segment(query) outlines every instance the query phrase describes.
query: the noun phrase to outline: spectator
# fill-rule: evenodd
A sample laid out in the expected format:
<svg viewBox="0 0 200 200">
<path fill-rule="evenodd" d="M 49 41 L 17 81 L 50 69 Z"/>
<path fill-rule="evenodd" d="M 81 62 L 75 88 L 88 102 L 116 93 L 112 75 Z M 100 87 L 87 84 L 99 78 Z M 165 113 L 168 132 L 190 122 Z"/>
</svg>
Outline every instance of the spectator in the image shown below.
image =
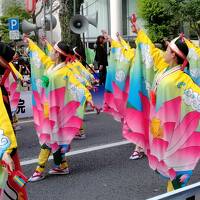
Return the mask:
<svg viewBox="0 0 200 200">
<path fill-rule="evenodd" d="M 96 46 L 96 51 L 95 60 L 97 63 L 99 71 L 100 85 L 105 85 L 106 75 L 106 68 L 108 64 L 107 57 L 107 53 L 104 45 L 105 43 L 105 38 L 101 35 L 97 37 Z"/>
</svg>

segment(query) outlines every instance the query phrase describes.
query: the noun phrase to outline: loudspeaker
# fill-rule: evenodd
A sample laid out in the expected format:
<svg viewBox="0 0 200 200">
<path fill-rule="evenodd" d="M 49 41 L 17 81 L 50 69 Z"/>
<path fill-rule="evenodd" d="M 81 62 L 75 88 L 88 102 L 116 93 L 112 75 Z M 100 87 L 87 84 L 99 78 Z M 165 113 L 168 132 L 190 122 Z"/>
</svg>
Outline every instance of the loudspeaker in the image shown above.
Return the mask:
<svg viewBox="0 0 200 200">
<path fill-rule="evenodd" d="M 44 25 L 45 22 L 45 29 L 46 31 L 50 31 L 50 25 L 51 17 L 50 15 L 46 15 L 44 19 L 44 16 L 41 20 L 41 26 L 37 26 L 36 24 L 33 24 L 27 21 L 28 20 L 23 20 L 22 23 L 22 32 L 25 33 L 29 33 L 38 29 L 41 29 Z M 55 16 L 52 15 L 52 29 L 54 29 L 55 28 L 57 24 L 57 20 L 56 20 Z"/>
<path fill-rule="evenodd" d="M 92 25 L 96 27 L 97 27 L 98 23 L 98 12 L 96 12 L 95 15 L 85 16 L 80 15 L 78 14 L 71 18 L 70 23 L 70 29 L 75 33 L 80 34 L 86 32 L 90 23 Z"/>
<path fill-rule="evenodd" d="M 21 25 L 22 27 L 22 32 L 25 33 L 29 33 L 36 30 L 42 28 L 40 27 L 39 27 L 35 24 L 33 24 L 27 21 L 28 20 L 23 20 Z"/>
<path fill-rule="evenodd" d="M 45 19 L 44 16 L 41 20 L 41 22 L 42 28 L 44 25 L 45 22 L 45 29 L 46 31 L 50 31 L 50 29 L 51 15 L 49 14 L 45 16 Z M 52 16 L 52 29 L 54 29 L 56 27 L 57 23 L 56 17 L 53 15 Z"/>
</svg>

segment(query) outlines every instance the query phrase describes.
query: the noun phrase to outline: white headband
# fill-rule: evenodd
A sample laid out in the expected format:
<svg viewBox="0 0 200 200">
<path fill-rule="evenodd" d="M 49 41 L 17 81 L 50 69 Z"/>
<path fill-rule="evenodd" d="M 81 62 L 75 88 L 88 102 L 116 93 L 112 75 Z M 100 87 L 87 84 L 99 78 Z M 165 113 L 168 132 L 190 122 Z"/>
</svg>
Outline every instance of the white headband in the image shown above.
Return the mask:
<svg viewBox="0 0 200 200">
<path fill-rule="evenodd" d="M 169 46 L 172 50 L 173 51 L 180 57 L 184 60 L 186 59 L 186 57 L 177 46 L 175 43 L 175 41 L 180 37 L 173 39 L 169 44 Z"/>
<path fill-rule="evenodd" d="M 58 43 L 60 42 L 58 42 L 54 45 L 54 49 L 61 54 L 66 57 L 68 56 L 65 52 L 58 47 Z"/>
<path fill-rule="evenodd" d="M 179 57 L 183 59 L 183 63 L 181 67 L 182 70 L 184 70 L 184 69 L 187 65 L 188 63 L 187 56 L 183 55 L 185 54 L 183 53 L 182 52 L 177 46 L 175 43 L 175 41 L 180 37 L 178 37 L 174 39 L 169 43 L 169 46 L 173 52 L 175 52 Z"/>
</svg>

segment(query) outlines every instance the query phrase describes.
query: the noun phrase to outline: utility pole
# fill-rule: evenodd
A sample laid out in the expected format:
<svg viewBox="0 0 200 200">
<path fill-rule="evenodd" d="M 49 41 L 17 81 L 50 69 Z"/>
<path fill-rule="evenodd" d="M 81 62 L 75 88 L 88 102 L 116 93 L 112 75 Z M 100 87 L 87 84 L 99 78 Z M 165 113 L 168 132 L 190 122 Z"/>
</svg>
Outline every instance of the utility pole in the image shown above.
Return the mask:
<svg viewBox="0 0 200 200">
<path fill-rule="evenodd" d="M 76 0 L 73 0 L 73 14 L 75 17 L 76 13 Z"/>
<path fill-rule="evenodd" d="M 84 48 L 86 47 L 85 42 L 85 33 L 82 33 L 83 42 Z M 81 6 L 81 14 L 83 17 L 84 13 L 83 8 L 83 3 Z"/>
<path fill-rule="evenodd" d="M 43 32 L 45 38 L 46 36 L 46 29 L 45 31 L 46 27 L 46 5 L 45 0 L 42 1 L 43 5 L 43 9 L 44 21 L 42 29 L 43 27 Z"/>
<path fill-rule="evenodd" d="M 52 20 L 53 20 L 52 15 L 52 4 L 53 4 L 52 0 L 50 0 L 50 42 L 52 45 L 53 39 L 53 33 Z"/>
</svg>

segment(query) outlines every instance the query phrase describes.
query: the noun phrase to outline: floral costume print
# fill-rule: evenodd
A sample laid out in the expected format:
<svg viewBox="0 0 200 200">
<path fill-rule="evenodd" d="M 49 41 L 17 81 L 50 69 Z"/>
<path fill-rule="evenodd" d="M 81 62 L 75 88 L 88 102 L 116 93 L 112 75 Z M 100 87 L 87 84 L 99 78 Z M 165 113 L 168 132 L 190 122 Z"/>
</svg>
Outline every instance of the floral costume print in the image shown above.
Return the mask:
<svg viewBox="0 0 200 200">
<path fill-rule="evenodd" d="M 16 82 L 12 74 L 13 73 L 10 73 L 8 78 L 6 80 L 4 85 L 9 94 L 10 105 L 11 107 L 12 117 L 16 113 L 18 104 L 20 99 L 21 84 L 20 82 Z M 12 63 L 9 63 L 10 66 L 15 74 L 18 78 L 20 80 L 24 79 L 23 78 L 22 75 L 18 72 Z"/>
<path fill-rule="evenodd" d="M 128 96 L 129 86 L 129 73 L 131 65 L 131 62 L 133 62 L 134 56 L 134 49 L 131 49 L 129 45 L 121 38 L 120 37 L 120 41 L 116 41 L 112 40 L 111 45 L 111 54 L 109 60 L 109 65 L 107 68 L 107 72 L 105 88 L 104 99 L 104 112 L 110 113 L 117 121 L 121 121 L 123 119 L 125 112 L 126 104 Z"/>
<path fill-rule="evenodd" d="M 43 172 L 50 153 L 53 152 L 54 160 L 55 165 L 64 169 L 68 167 L 64 154 L 69 150 L 69 146 L 76 134 L 78 133 L 83 121 L 84 107 L 86 100 L 91 101 L 91 94 L 75 77 L 69 68 L 67 66 L 72 64 L 63 62 L 55 66 L 51 60 L 34 42 L 29 39 L 29 43 L 31 67 L 32 76 L 31 77 L 33 93 L 33 105 L 34 121 L 41 148 L 38 165 L 36 171 L 41 173 Z"/>
<path fill-rule="evenodd" d="M 190 76 L 181 70 L 181 66 L 177 66 L 172 68 L 164 61 L 162 52 L 155 47 L 143 31 L 139 31 L 136 41 L 137 45 L 135 59 L 130 72 L 130 87 L 126 113 L 123 130 L 124 137 L 143 148 L 148 158 L 150 167 L 164 176 L 172 180 L 173 188 L 176 189 L 184 186 L 188 181 L 200 157 L 200 151 L 199 134 L 200 128 L 199 124 L 200 116 L 199 108 L 200 104 L 200 89 L 193 81 Z"/>
<path fill-rule="evenodd" d="M 53 151 L 57 149 L 59 145 L 66 144 L 70 144 L 75 134 L 79 129 L 82 123 L 83 110 L 85 101 L 90 98 L 90 94 L 88 90 L 74 77 L 72 73 L 68 68 L 67 63 L 62 63 L 53 68 L 52 62 L 48 56 L 43 52 L 29 39 L 29 46 L 31 53 L 32 80 L 33 88 L 33 103 L 34 119 L 40 143 L 48 143 L 51 147 Z"/>
</svg>

